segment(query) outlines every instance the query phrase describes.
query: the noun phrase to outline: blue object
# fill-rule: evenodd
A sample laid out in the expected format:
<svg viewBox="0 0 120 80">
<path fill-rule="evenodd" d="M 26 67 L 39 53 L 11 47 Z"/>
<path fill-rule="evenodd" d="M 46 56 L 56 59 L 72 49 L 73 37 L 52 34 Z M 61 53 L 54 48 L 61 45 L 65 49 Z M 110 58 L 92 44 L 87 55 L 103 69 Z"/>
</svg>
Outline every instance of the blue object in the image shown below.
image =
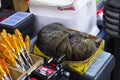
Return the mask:
<svg viewBox="0 0 120 80">
<path fill-rule="evenodd" d="M 16 12 L 4 20 L 0 22 L 0 30 L 5 29 L 6 29 L 6 31 L 10 33 L 14 33 L 14 29 L 19 29 L 21 32 L 23 36 L 29 35 L 30 37 L 30 38 L 34 36 L 35 35 L 34 28 L 34 23 L 33 25 L 35 18 L 35 16 L 31 13 L 27 12 L 23 12 L 17 11 L 19 12 Z"/>
<path fill-rule="evenodd" d="M 16 13 L 12 15 L 6 19 L 0 22 L 0 24 L 3 24 L 16 27 L 15 25 L 16 25 L 20 22 L 24 20 L 26 18 L 31 15 L 31 13 L 23 12 L 16 12 Z"/>
<path fill-rule="evenodd" d="M 112 72 L 115 65 L 115 60 L 114 56 L 107 52 L 103 51 L 94 62 L 85 74 L 84 77 L 88 80 L 110 80 L 111 76 L 111 72 Z"/>
<path fill-rule="evenodd" d="M 98 37 L 99 37 L 105 40 L 105 44 L 104 51 L 107 51 L 107 46 L 108 38 L 106 34 L 105 34 L 103 30 L 100 30 L 100 31 L 97 36 Z"/>
</svg>

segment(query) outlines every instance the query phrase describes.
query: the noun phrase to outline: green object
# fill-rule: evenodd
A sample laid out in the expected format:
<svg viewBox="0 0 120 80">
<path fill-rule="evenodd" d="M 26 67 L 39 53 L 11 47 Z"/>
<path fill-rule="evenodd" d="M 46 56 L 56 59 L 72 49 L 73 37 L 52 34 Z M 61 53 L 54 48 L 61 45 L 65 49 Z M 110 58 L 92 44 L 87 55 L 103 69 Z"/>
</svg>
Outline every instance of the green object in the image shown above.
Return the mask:
<svg viewBox="0 0 120 80">
<path fill-rule="evenodd" d="M 99 2 L 99 0 L 96 0 L 96 2 Z"/>
</svg>

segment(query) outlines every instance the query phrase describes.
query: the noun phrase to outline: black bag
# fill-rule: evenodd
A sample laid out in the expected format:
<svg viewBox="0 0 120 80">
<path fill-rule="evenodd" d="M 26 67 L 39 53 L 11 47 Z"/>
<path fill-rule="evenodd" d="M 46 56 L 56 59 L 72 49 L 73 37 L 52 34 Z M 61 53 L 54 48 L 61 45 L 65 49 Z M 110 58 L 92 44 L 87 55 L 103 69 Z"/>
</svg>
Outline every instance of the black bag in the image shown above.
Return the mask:
<svg viewBox="0 0 120 80">
<path fill-rule="evenodd" d="M 115 56 L 116 62 L 115 69 L 114 67 L 113 74 L 111 76 L 111 80 L 120 80 L 120 75 L 119 77 L 120 73 L 120 62 L 119 64 L 120 60 L 120 0 L 106 0 L 104 6 L 104 10 L 103 14 L 104 12 L 103 23 L 104 27 L 104 31 L 108 36 L 109 37 L 108 44 L 107 52 L 109 52 Z"/>
</svg>

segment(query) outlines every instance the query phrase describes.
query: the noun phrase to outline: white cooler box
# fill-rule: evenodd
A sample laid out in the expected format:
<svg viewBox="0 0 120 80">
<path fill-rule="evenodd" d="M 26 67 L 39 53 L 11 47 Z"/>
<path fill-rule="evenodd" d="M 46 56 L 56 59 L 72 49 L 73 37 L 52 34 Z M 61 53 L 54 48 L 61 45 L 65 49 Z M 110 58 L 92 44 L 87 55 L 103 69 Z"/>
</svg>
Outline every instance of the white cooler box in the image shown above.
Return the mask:
<svg viewBox="0 0 120 80">
<path fill-rule="evenodd" d="M 30 12 L 36 15 L 36 22 L 35 20 L 36 30 L 37 32 L 44 26 L 51 23 L 55 23 L 56 22 L 61 23 L 65 26 L 69 28 L 84 32 L 89 33 L 92 31 L 96 35 L 99 31 L 99 30 L 96 25 L 96 4 L 95 0 L 29 0 L 29 6 Z M 94 32 L 93 30 L 94 28 Z"/>
</svg>

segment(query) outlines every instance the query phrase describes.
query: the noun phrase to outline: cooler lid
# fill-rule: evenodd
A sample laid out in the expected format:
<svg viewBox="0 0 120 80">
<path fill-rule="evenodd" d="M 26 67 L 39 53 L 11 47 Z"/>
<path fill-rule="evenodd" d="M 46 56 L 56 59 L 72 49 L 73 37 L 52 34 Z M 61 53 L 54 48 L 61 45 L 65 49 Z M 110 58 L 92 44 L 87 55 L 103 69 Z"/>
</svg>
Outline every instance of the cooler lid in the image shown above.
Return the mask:
<svg viewBox="0 0 120 80">
<path fill-rule="evenodd" d="M 73 4 L 73 2 L 76 0 L 29 0 L 30 4 L 38 5 L 42 5 L 55 6 L 67 6 Z"/>
</svg>

